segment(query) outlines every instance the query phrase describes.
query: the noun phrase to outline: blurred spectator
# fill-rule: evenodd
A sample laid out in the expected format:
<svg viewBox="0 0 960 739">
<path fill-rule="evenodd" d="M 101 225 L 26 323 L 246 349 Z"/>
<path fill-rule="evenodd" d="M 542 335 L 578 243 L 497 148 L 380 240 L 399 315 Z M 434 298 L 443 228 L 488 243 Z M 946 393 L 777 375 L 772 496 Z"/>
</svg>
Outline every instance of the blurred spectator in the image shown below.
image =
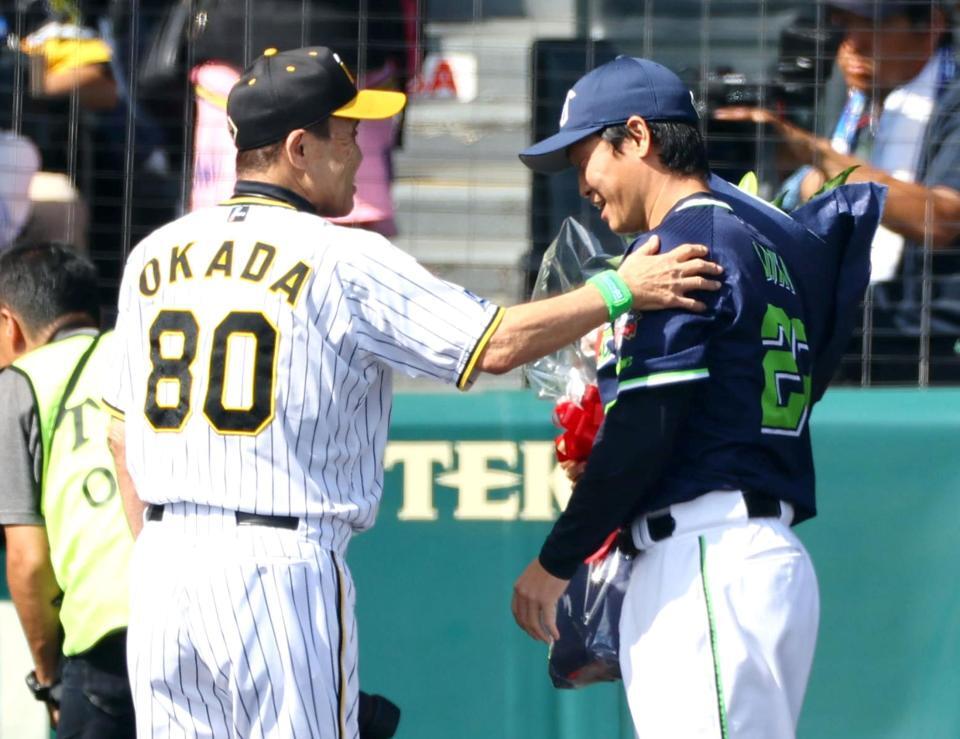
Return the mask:
<svg viewBox="0 0 960 739">
<path fill-rule="evenodd" d="M 23 228 L 31 211 L 30 198 L 30 184 L 39 167 L 39 153 L 34 145 L 27 139 L 7 131 L 0 131 L 0 250 L 12 244 Z"/>
<path fill-rule="evenodd" d="M 268 48 L 284 49 L 313 44 L 326 45 L 336 50 L 352 70 L 360 70 L 359 86 L 402 90 L 414 73 L 416 36 L 415 5 L 403 0 L 369 0 L 363 24 L 357 9 L 345 9 L 341 3 L 313 2 L 306 13 L 301 0 L 252 0 L 249 6 L 196 2 L 193 14 L 182 12 L 182 7 L 174 6 L 164 25 L 156 29 L 155 45 L 148 57 L 150 64 L 147 77 L 153 85 L 166 76 L 155 67 L 165 61 L 189 77 L 195 93 L 196 117 L 193 135 L 193 167 L 190 209 L 195 209 L 216 203 L 230 196 L 235 178 L 235 149 L 229 135 L 225 112 L 226 95 L 244 67 Z M 391 153 L 398 139 L 398 121 L 362 122 L 357 137 L 365 158 L 358 172 L 354 211 L 339 222 L 366 226 L 389 236 L 396 233 L 390 187 L 392 176 Z M 361 29 L 366 33 L 361 42 Z"/>
<path fill-rule="evenodd" d="M 5 479 L 0 491 L 0 521 L 7 539 L 7 582 L 36 668 L 26 680 L 36 699 L 45 702 L 60 736 L 90 739 L 133 738 L 133 706 L 126 672 L 127 572 L 133 541 L 126 522 L 106 433 L 108 418 L 98 402 L 104 370 L 112 355 L 97 329 L 96 270 L 88 260 L 56 244 L 18 246 L 0 254 L 0 464 Z"/>
<path fill-rule="evenodd" d="M 74 10 L 55 12 L 51 10 L 49 19 L 21 41 L 21 48 L 31 57 L 31 94 L 38 98 L 58 98 L 71 96 L 76 91 L 80 106 L 88 110 L 109 110 L 117 104 L 117 89 L 109 68 L 111 54 L 109 48 L 91 28 L 82 26 L 79 14 Z"/>
<path fill-rule="evenodd" d="M 114 305 L 126 247 L 176 214 L 179 187 L 151 118 L 132 106 L 124 72 L 131 52 L 127 36 L 131 32 L 129 4 L 118 0 L 5 0 L 4 13 L 9 29 L 21 35 L 17 46 L 23 57 L 18 61 L 6 60 L 3 66 L 14 77 L 19 71 L 24 77 L 12 85 L 18 99 L 4 113 L 19 108 L 19 127 L 39 147 L 42 171 L 31 182 L 32 216 L 20 236 L 21 242 L 56 241 L 68 243 L 86 251 L 87 244 L 95 245 L 89 252 L 100 273 L 99 294 L 102 308 Z M 151 0 L 142 0 L 141 6 L 149 8 Z M 7 49 L 0 53 L 8 57 L 15 53 Z"/>
<path fill-rule="evenodd" d="M 859 166 L 849 180 L 881 182 L 889 187 L 883 226 L 874 241 L 872 255 L 872 307 L 865 324 L 872 329 L 869 377 L 873 382 L 960 382 L 960 87 L 952 31 L 952 16 L 946 2 L 939 0 L 823 0 L 827 21 L 843 33 L 836 60 L 848 89 L 846 102 L 831 139 L 820 138 L 765 109 L 736 107 L 718 109 L 714 115 L 721 120 L 748 120 L 772 125 L 802 167 L 786 184 L 796 199 L 810 196 L 825 180 L 854 165 Z M 849 380 L 861 380 L 860 361 L 848 363 L 843 372 Z M 929 376 L 923 377 L 922 360 L 929 350 Z"/>
<path fill-rule="evenodd" d="M 4 69 L 12 78 L 19 69 L 22 111 L 21 128 L 38 150 L 40 171 L 30 181 L 28 219 L 19 233 L 20 241 L 61 240 L 85 251 L 87 242 L 88 208 L 80 189 L 93 177 L 81 154 L 81 142 L 89 132 L 86 116 L 91 112 L 109 110 L 117 104 L 117 90 L 109 70 L 110 50 L 92 29 L 84 26 L 74 4 L 61 3 L 55 11 L 50 3 L 30 1 L 16 3 L 14 12 L 6 11 L 10 30 L 21 30 L 23 34 L 19 41 L 20 64 L 12 58 L 16 51 L 4 48 Z M 13 108 L 13 89 L 18 83 L 4 93 L 11 103 L 2 110 L 5 117 Z M 0 127 L 13 128 L 13 119 L 7 116 Z"/>
</svg>

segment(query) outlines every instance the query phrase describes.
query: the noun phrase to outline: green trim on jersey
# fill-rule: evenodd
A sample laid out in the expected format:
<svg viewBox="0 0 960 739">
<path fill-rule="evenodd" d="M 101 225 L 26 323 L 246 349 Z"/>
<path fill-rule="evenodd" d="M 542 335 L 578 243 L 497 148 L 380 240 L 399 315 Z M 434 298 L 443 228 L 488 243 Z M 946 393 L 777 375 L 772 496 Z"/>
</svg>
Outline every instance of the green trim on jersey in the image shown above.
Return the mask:
<svg viewBox="0 0 960 739">
<path fill-rule="evenodd" d="M 643 377 L 630 379 L 619 383 L 618 392 L 644 387 L 659 386 L 708 378 L 710 373 L 708 368 L 693 369 L 658 372 Z"/>
</svg>

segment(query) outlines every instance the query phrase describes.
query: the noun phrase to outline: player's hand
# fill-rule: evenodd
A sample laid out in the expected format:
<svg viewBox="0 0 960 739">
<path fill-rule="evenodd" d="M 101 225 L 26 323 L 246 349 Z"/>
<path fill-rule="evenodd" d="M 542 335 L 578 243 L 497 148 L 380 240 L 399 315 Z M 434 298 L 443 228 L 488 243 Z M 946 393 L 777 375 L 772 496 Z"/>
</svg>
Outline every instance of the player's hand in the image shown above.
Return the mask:
<svg viewBox="0 0 960 739">
<path fill-rule="evenodd" d="M 721 282 L 710 278 L 722 274 L 722 267 L 705 259 L 708 253 L 707 247 L 700 245 L 684 244 L 665 254 L 658 254 L 660 237 L 653 235 L 623 261 L 618 272 L 630 288 L 634 297 L 633 310 L 654 310 L 668 308 L 675 308 L 699 311 L 705 310 L 705 305 L 700 301 L 687 296 L 690 292 L 719 290 Z"/>
<path fill-rule="evenodd" d="M 583 475 L 586 465 L 586 461 L 565 460 L 559 463 L 567 477 L 572 483 L 576 483 Z"/>
<path fill-rule="evenodd" d="M 536 557 L 524 571 L 514 585 L 511 609 L 517 624 L 533 638 L 549 644 L 560 636 L 556 624 L 556 611 L 557 603 L 567 586 L 568 581 L 557 578 L 548 573 Z"/>
</svg>

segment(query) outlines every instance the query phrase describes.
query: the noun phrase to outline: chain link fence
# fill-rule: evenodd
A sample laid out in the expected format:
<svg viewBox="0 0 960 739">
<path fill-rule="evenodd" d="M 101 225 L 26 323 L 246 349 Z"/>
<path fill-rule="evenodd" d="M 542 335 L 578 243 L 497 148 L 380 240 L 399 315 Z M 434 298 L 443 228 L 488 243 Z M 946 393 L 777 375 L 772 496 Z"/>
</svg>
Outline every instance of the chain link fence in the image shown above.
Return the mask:
<svg viewBox="0 0 960 739">
<path fill-rule="evenodd" d="M 525 298 L 541 256 L 566 214 L 604 231 L 577 192 L 573 176 L 532 177 L 515 156 L 523 146 L 555 129 L 565 91 L 583 72 L 621 53 L 655 58 L 681 74 L 696 95 L 713 170 L 735 183 L 753 171 L 760 196 L 792 207 L 843 163 L 860 162 L 860 173 L 891 185 L 885 228 L 874 247 L 874 279 L 838 382 L 867 385 L 956 383 L 960 378 L 960 101 L 952 41 L 952 3 L 933 0 L 904 3 L 868 0 L 853 14 L 809 0 L 92 0 L 0 1 L 0 116 L 0 240 L 57 239 L 89 253 L 101 272 L 101 300 L 109 323 L 124 258 L 139 239 L 167 220 L 230 194 L 233 181 L 233 152 L 224 109 L 226 94 L 242 68 L 266 49 L 322 44 L 336 49 L 365 85 L 407 90 L 411 100 L 402 120 L 360 127 L 366 163 L 359 176 L 357 205 L 347 222 L 381 231 L 437 273 L 504 304 Z"/>
</svg>

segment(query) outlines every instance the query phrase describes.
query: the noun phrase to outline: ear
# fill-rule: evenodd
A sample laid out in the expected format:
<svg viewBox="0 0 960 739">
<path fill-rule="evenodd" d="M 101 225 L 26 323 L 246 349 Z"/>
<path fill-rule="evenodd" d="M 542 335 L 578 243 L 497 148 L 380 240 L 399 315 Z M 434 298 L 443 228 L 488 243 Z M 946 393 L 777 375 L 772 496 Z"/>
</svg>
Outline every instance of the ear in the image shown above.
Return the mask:
<svg viewBox="0 0 960 739">
<path fill-rule="evenodd" d="M 284 152 L 287 158 L 295 168 L 302 170 L 306 168 L 306 157 L 304 147 L 305 135 L 306 131 L 303 129 L 295 129 L 289 133 L 284 141 Z"/>
<path fill-rule="evenodd" d="M 15 357 L 18 357 L 27 351 L 29 347 L 28 339 L 23 327 L 21 320 L 18 315 L 5 306 L 0 306 L 0 316 L 3 320 L 0 323 L 0 329 L 4 334 L 3 338 L 6 344 L 12 351 Z"/>
<path fill-rule="evenodd" d="M 634 115 L 627 120 L 626 125 L 637 148 L 637 153 L 639 157 L 644 158 L 648 156 L 652 150 L 652 141 L 649 127 L 645 119 L 640 116 Z"/>
</svg>

